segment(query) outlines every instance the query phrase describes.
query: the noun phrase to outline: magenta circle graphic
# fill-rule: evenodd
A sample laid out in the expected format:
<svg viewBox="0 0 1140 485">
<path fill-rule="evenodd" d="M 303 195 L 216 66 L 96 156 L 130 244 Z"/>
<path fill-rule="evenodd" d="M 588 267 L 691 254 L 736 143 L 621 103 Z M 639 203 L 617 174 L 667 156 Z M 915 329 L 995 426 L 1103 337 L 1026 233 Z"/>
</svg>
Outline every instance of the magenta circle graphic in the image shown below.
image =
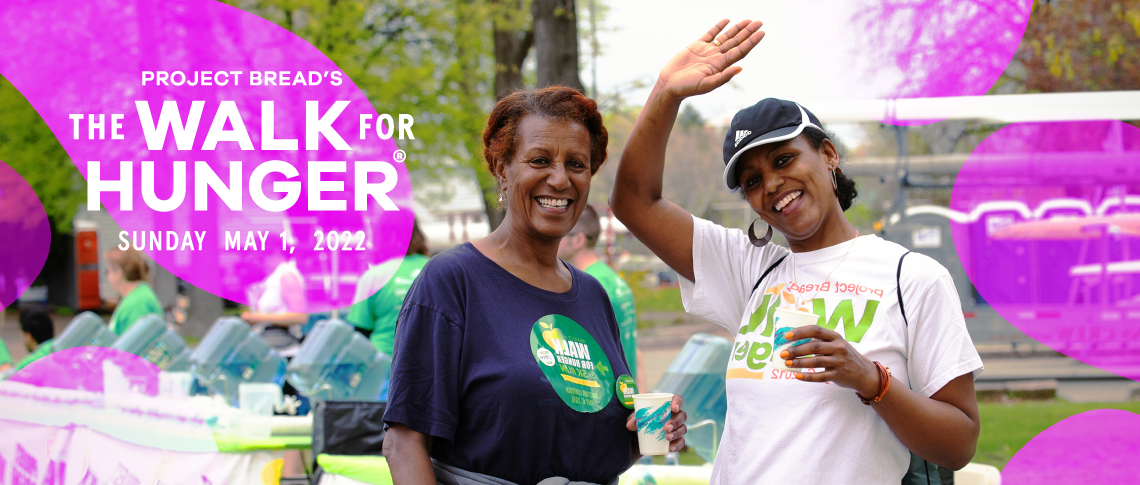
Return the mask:
<svg viewBox="0 0 1140 485">
<path fill-rule="evenodd" d="M 0 160 L 0 236 L 0 278 L 0 308 L 4 308 L 16 301 L 29 288 L 40 273 L 47 258 L 51 240 L 50 226 L 46 213 L 37 195 L 20 174 Z"/>
<path fill-rule="evenodd" d="M 1023 37 L 1032 9 L 1033 0 L 977 0 L 968 2 L 953 0 L 884 0 L 861 3 L 852 23 L 859 33 L 852 48 L 852 57 L 858 60 L 863 82 L 871 86 L 876 98 L 884 99 L 971 96 L 983 95 L 992 87 L 1009 65 Z M 881 121 L 896 125 L 911 126 L 929 124 L 940 120 L 900 120 L 888 109 Z"/>
<path fill-rule="evenodd" d="M 413 221 L 411 184 L 404 163 L 398 161 L 396 139 L 414 137 L 414 119 L 383 111 L 383 98 L 401 93 L 362 93 L 339 67 L 309 43 L 269 21 L 213 0 L 184 0 L 128 3 L 106 0 L 7 1 L 0 9 L 0 71 L 29 101 L 52 130 L 87 181 L 88 202 L 80 211 L 104 207 L 122 229 L 115 246 L 139 248 L 164 268 L 197 287 L 264 312 L 318 312 L 352 305 L 357 281 L 378 263 L 405 255 Z"/>
<path fill-rule="evenodd" d="M 158 367 L 141 357 L 116 349 L 100 347 L 77 347 L 51 353 L 31 363 L 13 375 L 9 380 L 44 387 L 75 390 L 98 393 L 104 393 L 104 362 L 109 362 L 118 367 L 129 386 L 142 395 L 155 396 L 159 393 L 158 376 L 161 372 Z"/>
<path fill-rule="evenodd" d="M 1140 455 L 1140 415 L 1125 410 L 1104 409 L 1089 411 L 1067 418 L 1044 431 L 1035 437 L 1013 456 L 1001 473 L 1003 485 L 1021 485 L 1049 483 L 1134 483 L 1140 474 L 1140 461 L 1135 458 Z"/>
<path fill-rule="evenodd" d="M 1092 121 L 1012 124 L 993 133 L 971 153 L 957 177 L 950 204 L 957 216 L 952 228 L 955 247 L 966 272 L 985 303 L 1028 336 L 1075 359 L 1134 380 L 1140 380 L 1140 129 L 1119 121 Z"/>
</svg>

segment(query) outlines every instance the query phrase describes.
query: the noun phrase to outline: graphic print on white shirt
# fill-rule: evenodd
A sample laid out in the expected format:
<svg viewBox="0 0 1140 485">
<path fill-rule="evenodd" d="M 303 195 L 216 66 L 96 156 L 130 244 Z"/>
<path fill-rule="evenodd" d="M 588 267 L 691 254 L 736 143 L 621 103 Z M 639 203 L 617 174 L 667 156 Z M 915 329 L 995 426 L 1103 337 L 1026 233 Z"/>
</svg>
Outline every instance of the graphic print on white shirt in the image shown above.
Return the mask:
<svg viewBox="0 0 1140 485">
<path fill-rule="evenodd" d="M 795 327 L 781 325 L 774 311 L 778 308 L 808 312 L 818 316 L 818 325 L 841 334 L 845 339 L 854 344 L 859 344 L 874 323 L 885 290 L 881 288 L 872 288 L 856 283 L 846 283 L 839 281 L 827 281 L 817 284 L 798 285 L 794 281 L 768 286 L 756 298 L 760 299 L 759 303 L 741 325 L 736 338 L 728 367 L 727 378 L 770 379 L 795 379 L 795 372 L 787 370 L 782 364 L 783 360 L 775 350 L 788 342 L 783 337 Z M 810 307 L 798 307 L 793 303 L 805 300 Z M 799 372 L 814 372 L 816 369 L 806 369 Z"/>
<path fill-rule="evenodd" d="M 861 403 L 853 390 L 838 385 L 799 381 L 792 372 L 774 369 L 780 359 L 774 349 L 780 326 L 773 316 L 777 307 L 795 311 L 804 300 L 803 309 L 820 316 L 818 324 L 842 335 L 861 355 L 890 367 L 895 380 L 928 398 L 955 377 L 981 371 L 981 361 L 967 331 L 956 291 L 948 271 L 928 256 L 912 253 L 904 262 L 900 283 L 910 326 L 902 321 L 896 288 L 896 270 L 905 248 L 870 234 L 817 251 L 793 253 L 775 244 L 754 248 L 744 233 L 694 217 L 693 264 L 695 282 L 681 278 L 681 292 L 686 311 L 721 325 L 736 337 L 726 371 L 727 416 L 712 475 L 712 485 L 771 483 L 821 484 L 898 484 L 909 465 L 909 452 L 872 408 Z M 753 291 L 757 279 L 779 259 L 784 258 Z"/>
</svg>

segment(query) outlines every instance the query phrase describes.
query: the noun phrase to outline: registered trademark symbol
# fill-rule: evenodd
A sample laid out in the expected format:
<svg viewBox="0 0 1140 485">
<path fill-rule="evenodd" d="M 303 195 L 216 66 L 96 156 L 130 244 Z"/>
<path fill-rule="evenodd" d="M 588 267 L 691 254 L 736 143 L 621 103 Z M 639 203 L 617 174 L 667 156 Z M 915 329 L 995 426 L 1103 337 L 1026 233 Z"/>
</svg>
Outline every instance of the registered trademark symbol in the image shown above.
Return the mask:
<svg viewBox="0 0 1140 485">
<path fill-rule="evenodd" d="M 397 162 L 403 163 L 405 161 L 406 157 L 406 153 L 402 150 L 397 149 L 394 153 L 393 156 L 394 160 Z"/>
</svg>

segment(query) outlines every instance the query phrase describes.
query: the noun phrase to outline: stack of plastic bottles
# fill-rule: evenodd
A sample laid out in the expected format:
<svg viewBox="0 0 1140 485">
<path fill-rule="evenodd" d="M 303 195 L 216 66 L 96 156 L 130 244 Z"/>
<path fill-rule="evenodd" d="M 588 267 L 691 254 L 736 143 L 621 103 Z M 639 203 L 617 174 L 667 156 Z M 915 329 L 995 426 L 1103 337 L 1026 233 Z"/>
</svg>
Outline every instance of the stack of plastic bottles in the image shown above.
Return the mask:
<svg viewBox="0 0 1140 485">
<path fill-rule="evenodd" d="M 713 462 L 719 440 L 723 433 L 727 409 L 726 380 L 727 363 L 732 351 L 732 343 L 726 339 L 706 334 L 696 334 L 691 337 L 654 388 L 654 392 L 666 392 L 681 395 L 685 400 L 685 409 L 688 414 L 686 444 L 708 463 Z"/>
<path fill-rule="evenodd" d="M 230 405 L 236 407 L 239 403 L 239 387 L 241 383 L 271 383 L 282 386 L 286 365 L 285 360 L 252 330 L 248 323 L 236 317 L 222 317 L 217 320 L 189 358 L 191 371 L 195 378 L 213 394 L 223 396 Z"/>
<path fill-rule="evenodd" d="M 53 352 L 79 347 L 110 347 L 118 337 L 109 329 L 101 317 L 92 312 L 83 312 L 76 316 L 52 342 L 52 348 Z"/>
<path fill-rule="evenodd" d="M 184 371 L 189 369 L 189 358 L 191 353 L 182 337 L 167 328 L 165 319 L 158 315 L 150 314 L 139 318 L 133 325 L 116 340 L 111 347 L 120 350 L 142 357 L 164 371 Z"/>
<path fill-rule="evenodd" d="M 318 400 L 386 401 L 390 374 L 391 360 L 389 356 L 376 350 L 367 338 L 355 331 L 352 325 L 338 318 L 317 322 L 296 356 L 288 365 L 285 379 L 305 397 Z"/>
</svg>

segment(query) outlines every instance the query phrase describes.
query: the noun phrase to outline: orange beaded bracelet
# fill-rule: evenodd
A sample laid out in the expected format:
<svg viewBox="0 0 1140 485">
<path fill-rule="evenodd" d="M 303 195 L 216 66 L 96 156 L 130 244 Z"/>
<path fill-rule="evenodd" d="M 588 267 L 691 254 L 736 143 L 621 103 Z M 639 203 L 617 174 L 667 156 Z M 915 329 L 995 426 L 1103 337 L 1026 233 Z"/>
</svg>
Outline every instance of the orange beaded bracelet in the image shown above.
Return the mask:
<svg viewBox="0 0 1140 485">
<path fill-rule="evenodd" d="M 863 404 L 868 405 L 880 402 L 890 388 L 891 376 L 889 368 L 877 361 L 872 361 L 877 367 L 881 381 L 881 389 L 879 394 L 873 399 L 869 399 L 865 398 L 857 392 L 856 394 Z"/>
</svg>

